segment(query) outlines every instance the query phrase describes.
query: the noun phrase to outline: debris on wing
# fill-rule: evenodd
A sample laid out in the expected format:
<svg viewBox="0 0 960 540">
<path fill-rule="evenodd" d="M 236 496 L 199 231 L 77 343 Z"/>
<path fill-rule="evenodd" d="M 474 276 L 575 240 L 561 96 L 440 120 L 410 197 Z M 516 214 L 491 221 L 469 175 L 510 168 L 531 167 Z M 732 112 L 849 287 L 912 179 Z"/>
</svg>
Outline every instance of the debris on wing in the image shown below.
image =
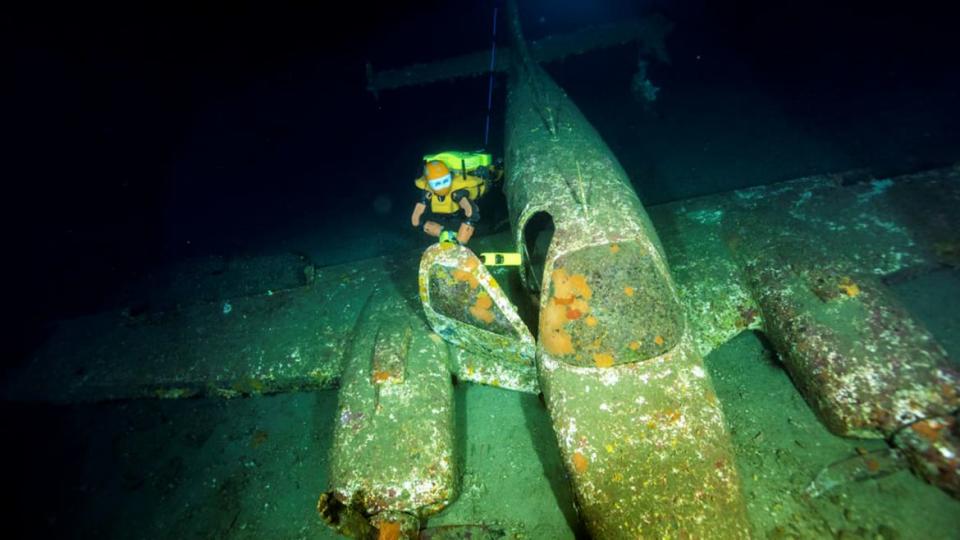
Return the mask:
<svg viewBox="0 0 960 540">
<path fill-rule="evenodd" d="M 879 479 L 904 469 L 908 465 L 902 453 L 895 449 L 880 449 L 870 452 L 858 453 L 851 457 L 836 462 L 821 470 L 804 492 L 810 497 L 816 498 L 848 484 L 873 479 Z"/>
<path fill-rule="evenodd" d="M 942 489 L 955 498 L 960 498 L 960 411 L 956 411 L 951 415 L 935 418 L 926 418 L 902 429 L 892 438 L 896 445 L 904 450 L 914 472 L 926 481 Z M 950 387 L 949 391 L 956 392 L 956 387 Z"/>
</svg>

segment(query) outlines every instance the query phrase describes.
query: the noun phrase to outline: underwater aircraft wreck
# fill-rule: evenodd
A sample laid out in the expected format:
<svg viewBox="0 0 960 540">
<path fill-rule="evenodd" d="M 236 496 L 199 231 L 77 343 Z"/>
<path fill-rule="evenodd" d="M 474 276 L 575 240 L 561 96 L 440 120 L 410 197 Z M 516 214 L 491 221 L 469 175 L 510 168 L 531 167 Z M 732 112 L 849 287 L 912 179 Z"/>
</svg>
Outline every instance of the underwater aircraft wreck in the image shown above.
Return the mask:
<svg viewBox="0 0 960 540">
<path fill-rule="evenodd" d="M 515 1 L 508 3 L 512 50 L 507 60 L 506 193 L 515 246 L 525 263 L 520 275 L 524 287 L 537 297 L 537 338 L 531 334 L 508 295 L 468 248 L 437 245 L 427 250 L 420 265 L 419 290 L 428 321 L 437 334 L 457 347 L 454 364 L 458 378 L 543 393 L 584 523 L 595 538 L 620 538 L 684 534 L 694 537 L 743 537 L 750 533 L 721 409 L 703 365 L 694 329 L 687 321 L 659 239 L 629 180 L 603 140 L 534 58 L 523 36 Z M 935 480 L 948 489 L 956 480 L 956 460 L 945 438 L 925 439 L 914 434 L 951 433 L 954 428 L 958 379 L 937 343 L 866 279 L 853 280 L 842 270 L 819 265 L 799 269 L 782 254 L 786 241 L 772 248 L 747 241 L 729 248 L 749 277 L 747 285 L 761 313 L 769 316 L 765 328 L 810 401 L 835 433 L 861 437 L 889 437 Z M 637 38 L 664 61 L 664 20 L 652 19 L 637 25 Z M 391 80 L 390 85 L 424 83 L 410 70 L 398 70 L 389 76 L 371 77 L 371 90 L 379 91 L 378 81 Z M 855 303 L 823 311 L 808 308 L 810 298 L 843 297 Z M 452 483 L 439 488 L 421 508 L 437 504 L 452 492 Z M 820 280 L 829 293 L 801 292 L 804 279 Z M 359 491 L 348 482 L 333 488 L 344 501 Z M 343 451 L 355 468 L 355 430 Z M 860 309 L 876 314 L 868 319 L 844 312 Z M 380 501 L 367 500 L 361 507 L 375 512 Z"/>
<path fill-rule="evenodd" d="M 510 2 L 508 13 L 512 41 L 507 58 L 506 171 L 505 191 L 516 248 L 527 262 L 521 275 L 524 287 L 539 298 L 536 340 L 509 297 L 469 248 L 438 244 L 425 251 L 420 265 L 419 292 L 431 328 L 445 341 L 456 346 L 457 377 L 543 394 L 585 523 L 596 538 L 627 537 L 671 530 L 699 536 L 711 533 L 727 537 L 747 536 L 749 529 L 734 462 L 721 411 L 671 279 L 661 244 L 628 178 L 602 139 L 533 57 L 521 31 L 516 3 Z M 410 428 L 400 425 L 343 426 L 336 434 L 332 491 L 319 504 L 334 524 L 344 519 L 334 514 L 348 501 L 365 515 L 375 515 L 376 528 L 396 527 L 410 535 L 426 514 L 446 505 L 457 491 L 448 410 L 434 405 L 435 415 L 420 415 L 419 423 L 437 434 L 430 454 L 408 461 L 394 455 L 391 465 L 411 476 L 404 482 L 381 476 L 380 485 L 370 483 L 385 461 L 382 451 L 363 452 L 364 439 L 375 445 L 396 443 Z M 372 385 L 400 378 L 398 369 L 377 370 L 378 361 L 401 367 L 394 354 L 379 355 L 374 344 L 373 372 L 344 383 L 341 390 L 346 409 L 372 412 L 386 388 L 370 389 Z M 450 387 L 423 383 L 412 386 L 410 402 L 451 403 Z M 647 39 L 662 56 L 663 20 L 649 20 L 633 38 Z M 399 484 L 421 486 L 400 509 L 391 499 Z M 391 333 L 388 343 L 404 342 L 402 330 Z"/>
<path fill-rule="evenodd" d="M 125 311 L 78 319 L 62 327 L 5 394 L 14 398 L 80 401 L 141 397 L 234 396 L 339 387 L 329 489 L 319 496 L 318 511 L 335 530 L 349 537 L 416 537 L 428 518 L 454 502 L 459 489 L 452 374 L 461 380 L 543 395 L 582 520 L 593 538 L 749 537 L 751 530 L 721 403 L 702 361 L 706 354 L 746 329 L 765 334 L 810 406 L 832 432 L 843 436 L 886 439 L 899 457 L 928 482 L 960 498 L 960 375 L 934 337 L 888 292 L 885 283 L 944 265 L 959 267 L 960 166 L 882 180 L 857 172 L 800 179 L 645 209 L 609 147 L 539 63 L 601 46 L 636 40 L 653 59 L 666 60 L 663 42 L 670 23 L 658 17 L 526 43 L 515 2 L 508 2 L 511 45 L 494 66 L 507 77 L 505 184 L 511 235 L 490 240 L 491 247 L 521 253 L 522 265 L 514 274 L 496 274 L 470 248 L 437 244 L 416 257 L 383 257 L 370 261 L 320 269 L 293 259 L 257 271 L 262 278 L 162 312 Z M 484 56 L 474 55 L 370 75 L 371 91 L 485 73 Z"/>
</svg>

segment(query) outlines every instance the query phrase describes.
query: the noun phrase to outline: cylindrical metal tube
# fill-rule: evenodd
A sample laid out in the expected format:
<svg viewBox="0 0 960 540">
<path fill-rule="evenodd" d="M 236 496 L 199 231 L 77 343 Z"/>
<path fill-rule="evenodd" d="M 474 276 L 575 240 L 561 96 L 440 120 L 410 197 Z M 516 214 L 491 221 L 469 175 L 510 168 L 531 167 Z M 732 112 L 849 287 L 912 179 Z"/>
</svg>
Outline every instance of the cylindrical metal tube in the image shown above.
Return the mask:
<svg viewBox="0 0 960 540">
<path fill-rule="evenodd" d="M 318 507 L 323 517 L 343 534 L 357 535 L 353 530 L 343 530 L 338 523 L 350 523 L 343 516 L 351 515 L 382 529 L 388 527 L 404 534 L 415 534 L 422 519 L 442 509 L 456 498 L 458 479 L 454 449 L 453 389 L 448 367 L 446 347 L 442 341 L 432 339 L 429 329 L 401 298 L 387 295 L 383 301 L 374 292 L 350 338 L 352 343 L 345 355 L 331 458 L 331 486 Z"/>
<path fill-rule="evenodd" d="M 549 214 L 554 228 L 541 275 L 526 279 L 530 288 L 540 285 L 540 315 L 537 358 L 541 385 L 584 521 L 595 538 L 628 538 L 675 536 L 736 538 L 749 536 L 749 528 L 732 451 L 721 410 L 679 304 L 658 238 L 624 171 L 595 130 L 539 66 L 529 63 L 512 75 L 508 89 L 506 193 L 519 251 L 530 253 L 528 224 L 536 214 Z M 544 119 L 552 114 L 553 126 Z"/>
<path fill-rule="evenodd" d="M 754 255 L 747 266 L 748 282 L 763 313 L 765 333 L 780 354 L 784 364 L 808 402 L 829 429 L 838 435 L 868 438 L 888 438 L 904 426 L 922 419 L 949 415 L 960 406 L 960 375 L 950 364 L 945 352 L 925 327 L 910 315 L 876 278 L 863 275 L 849 276 L 827 264 L 798 261 L 795 252 L 780 254 L 780 250 L 768 249 Z"/>
</svg>

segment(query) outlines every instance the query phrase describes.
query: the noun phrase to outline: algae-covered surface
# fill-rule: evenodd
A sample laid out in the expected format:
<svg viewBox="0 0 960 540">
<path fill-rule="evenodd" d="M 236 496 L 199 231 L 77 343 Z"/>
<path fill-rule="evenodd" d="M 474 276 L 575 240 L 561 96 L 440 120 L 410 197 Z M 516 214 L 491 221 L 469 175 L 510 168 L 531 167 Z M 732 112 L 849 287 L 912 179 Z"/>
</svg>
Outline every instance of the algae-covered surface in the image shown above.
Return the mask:
<svg viewBox="0 0 960 540">
<path fill-rule="evenodd" d="M 316 494 L 327 487 L 327 451 L 331 443 L 336 393 L 325 391 L 233 400 L 144 400 L 94 405 L 43 407 L 43 423 L 23 425 L 24 407 L 4 407 L 8 458 L 19 464 L 10 475 L 24 489 L 11 515 L 30 518 L 29 529 L 41 536 L 121 538 L 335 538 L 314 513 Z M 884 444 L 837 438 L 820 425 L 773 356 L 754 333 L 744 333 L 706 359 L 731 432 L 751 520 L 758 537 L 960 538 L 960 504 L 902 469 L 884 477 L 853 481 L 812 500 L 803 492 L 822 467 L 857 455 L 858 447 L 873 451 Z M 546 412 L 535 396 L 473 385 L 460 385 L 457 390 L 458 450 L 464 465 L 460 498 L 429 525 L 484 523 L 499 527 L 518 538 L 574 538 L 579 526 Z M 954 298 L 960 298 L 960 281 L 956 281 Z M 36 453 L 36 439 L 44 441 Z"/>
<path fill-rule="evenodd" d="M 337 538 L 315 512 L 317 496 L 329 486 L 328 459 L 333 437 L 337 396 L 335 390 L 240 399 L 149 400 L 69 406 L 7 405 L 2 409 L 10 438 L 5 445 L 7 458 L 19 465 L 7 476 L 20 491 L 10 514 L 18 530 L 33 531 L 33 537 L 130 538 Z M 465 384 L 456 387 L 457 451 L 463 466 L 461 498 L 430 522 L 430 526 L 484 524 L 527 538 L 571 538 L 578 524 L 546 413 L 536 396 Z"/>
<path fill-rule="evenodd" d="M 336 392 L 330 390 L 241 399 L 146 400 L 55 406 L 6 403 L 3 407 L 9 482 L 19 493 L 9 514 L 37 537 L 160 538 L 335 538 L 315 513 L 316 496 L 328 486 L 328 451 L 332 443 Z M 884 469 L 882 474 L 863 474 L 863 468 L 839 469 L 835 487 L 814 498 L 805 490 L 826 466 L 886 447 L 883 442 L 843 439 L 830 434 L 817 420 L 769 349 L 755 333 L 745 332 L 705 358 L 730 430 L 751 523 L 757 538 L 960 538 L 960 503 L 901 468 Z M 457 453 L 462 462 L 461 494 L 455 503 L 429 521 L 428 526 L 484 523 L 504 530 L 513 538 L 573 538 L 581 531 L 546 411 L 536 396 L 462 383 L 455 390 Z M 894 290 L 939 338 L 953 355 L 957 355 L 956 318 L 948 307 L 960 303 L 960 274 L 945 270 L 897 285 Z"/>
<path fill-rule="evenodd" d="M 906 469 L 888 464 L 884 459 L 886 446 L 883 442 L 840 438 L 825 429 L 795 389 L 774 355 L 754 332 L 747 332 L 735 338 L 706 359 L 732 435 L 749 513 L 755 536 L 762 538 L 960 538 L 960 503 L 915 477 Z M 861 455 L 869 455 L 862 466 L 857 466 Z"/>
<path fill-rule="evenodd" d="M 142 395 L 142 388 L 179 389 L 180 381 L 162 377 L 184 365 L 242 372 L 259 361 L 259 350 L 282 352 L 299 339 L 317 345 L 317 329 L 339 336 L 327 352 L 341 349 L 352 331 L 372 339 L 359 312 L 367 301 L 400 302 L 392 314 L 407 313 L 423 334 L 414 270 L 418 254 L 403 253 L 339 267 L 317 268 L 299 257 L 244 262 L 210 275 L 208 262 L 200 261 L 195 270 L 222 295 L 199 295 L 189 286 L 175 285 L 178 301 L 142 310 L 110 312 L 63 324 L 38 357 L 68 370 L 48 370 L 50 381 L 36 388 L 20 387 L 12 394 L 69 403 L 3 402 L 9 482 L 17 496 L 10 513 L 16 526 L 40 537 L 183 538 L 334 538 L 316 512 L 317 495 L 331 488 L 330 462 L 337 417 L 337 389 L 324 389 L 339 383 L 340 355 L 316 354 L 328 374 L 322 382 L 299 376 L 318 367 L 288 361 L 290 373 L 274 379 L 233 377 L 228 389 L 192 399 L 102 400 Z M 849 187 L 811 180 L 652 208 L 650 213 L 663 241 L 687 320 L 694 328 L 725 419 L 753 533 L 757 538 L 960 538 L 960 503 L 914 475 L 884 441 L 836 437 L 817 418 L 760 332 L 763 319 L 729 250 L 752 240 L 729 235 L 723 219 L 769 195 L 788 209 L 785 220 L 826 215 L 833 200 L 882 205 L 826 222 L 813 218 L 811 228 L 864 224 L 865 232 L 854 244 L 831 238 L 859 268 L 884 284 L 917 322 L 927 327 L 955 364 L 960 355 L 960 329 L 954 306 L 960 305 L 960 277 L 955 264 L 956 242 L 949 205 L 955 189 L 919 175 L 891 183 L 863 182 Z M 453 389 L 453 453 L 458 472 L 456 500 L 426 522 L 425 526 L 480 525 L 514 538 L 573 538 L 584 533 L 548 413 L 538 396 L 460 381 Z M 174 338 L 199 320 L 213 344 L 239 355 L 220 357 L 221 364 L 200 363 L 210 349 L 185 347 Z M 912 204 L 904 189 L 924 197 L 924 186 L 944 192 L 920 220 L 884 207 L 895 192 L 900 205 Z M 130 352 L 148 355 L 140 358 L 180 358 L 184 364 L 129 363 Z M 479 240 L 475 248 L 503 250 L 509 235 Z M 183 380 L 204 381 L 205 374 L 186 369 Z M 510 285 L 516 277 L 501 267 L 497 280 Z M 109 374 L 110 387 L 98 386 L 95 374 Z M 524 300 L 509 286 L 514 302 Z M 183 397 L 170 390 L 163 397 Z"/>
</svg>

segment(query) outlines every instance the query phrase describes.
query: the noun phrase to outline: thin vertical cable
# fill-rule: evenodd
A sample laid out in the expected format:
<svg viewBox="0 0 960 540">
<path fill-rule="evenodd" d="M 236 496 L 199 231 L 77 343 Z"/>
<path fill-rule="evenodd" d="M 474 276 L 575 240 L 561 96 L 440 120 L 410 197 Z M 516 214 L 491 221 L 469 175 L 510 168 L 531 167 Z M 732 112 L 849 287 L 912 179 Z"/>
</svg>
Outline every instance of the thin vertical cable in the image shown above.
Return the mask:
<svg viewBox="0 0 960 540">
<path fill-rule="evenodd" d="M 492 106 L 492 98 L 494 83 L 494 73 L 496 53 L 496 39 L 497 21 L 498 7 L 495 6 L 493 12 L 492 38 L 491 49 L 489 73 L 487 111 L 485 123 L 483 148 L 486 149 L 489 141 L 489 134 Z"/>
</svg>

